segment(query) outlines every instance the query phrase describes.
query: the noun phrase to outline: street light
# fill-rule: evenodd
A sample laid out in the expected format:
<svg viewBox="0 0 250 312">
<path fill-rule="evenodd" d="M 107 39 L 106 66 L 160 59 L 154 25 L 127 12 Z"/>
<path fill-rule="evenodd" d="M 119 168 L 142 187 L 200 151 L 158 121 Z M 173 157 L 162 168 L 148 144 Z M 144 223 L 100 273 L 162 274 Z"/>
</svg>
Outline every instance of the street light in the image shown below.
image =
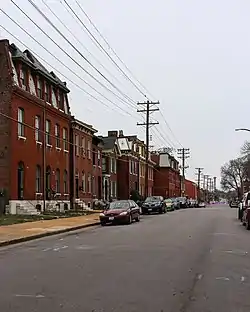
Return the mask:
<svg viewBox="0 0 250 312">
<path fill-rule="evenodd" d="M 250 129 L 246 128 L 236 128 L 235 131 L 245 131 L 250 132 Z"/>
</svg>

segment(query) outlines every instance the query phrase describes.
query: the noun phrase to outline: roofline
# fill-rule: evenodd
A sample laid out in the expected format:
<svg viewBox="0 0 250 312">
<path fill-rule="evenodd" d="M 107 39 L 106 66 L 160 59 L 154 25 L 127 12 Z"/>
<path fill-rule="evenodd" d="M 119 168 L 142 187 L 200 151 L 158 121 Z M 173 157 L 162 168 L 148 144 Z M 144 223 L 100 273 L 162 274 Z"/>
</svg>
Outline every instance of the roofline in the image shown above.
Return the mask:
<svg viewBox="0 0 250 312">
<path fill-rule="evenodd" d="M 92 132 L 93 134 L 98 132 L 99 131 L 94 128 L 92 127 L 94 126 L 85 123 L 79 120 L 74 118 L 71 122 L 72 124 L 76 123 L 74 124 L 78 124 L 83 127 Z"/>
</svg>

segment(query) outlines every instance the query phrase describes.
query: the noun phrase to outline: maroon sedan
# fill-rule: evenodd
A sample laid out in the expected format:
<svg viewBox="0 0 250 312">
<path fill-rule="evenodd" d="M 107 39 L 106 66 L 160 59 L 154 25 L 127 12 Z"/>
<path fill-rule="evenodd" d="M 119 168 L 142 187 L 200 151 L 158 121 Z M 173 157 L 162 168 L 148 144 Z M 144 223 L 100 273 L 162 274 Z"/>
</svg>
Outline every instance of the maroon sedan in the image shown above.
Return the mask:
<svg viewBox="0 0 250 312">
<path fill-rule="evenodd" d="M 107 224 L 108 223 L 125 223 L 130 224 L 134 220 L 138 222 L 140 221 L 140 209 L 139 207 L 134 201 L 130 200 L 118 200 L 120 201 L 116 201 L 109 203 L 108 208 L 101 213 L 100 214 L 100 222 L 103 226 Z"/>
</svg>

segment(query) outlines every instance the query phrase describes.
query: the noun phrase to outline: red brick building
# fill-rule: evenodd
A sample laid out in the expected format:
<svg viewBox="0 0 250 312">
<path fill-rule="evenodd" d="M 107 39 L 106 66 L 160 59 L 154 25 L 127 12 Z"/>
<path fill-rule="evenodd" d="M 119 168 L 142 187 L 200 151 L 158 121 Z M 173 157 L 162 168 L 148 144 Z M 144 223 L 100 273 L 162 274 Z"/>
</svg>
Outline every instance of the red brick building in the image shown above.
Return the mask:
<svg viewBox="0 0 250 312">
<path fill-rule="evenodd" d="M 101 190 L 101 157 L 102 153 L 101 140 L 94 135 L 97 131 L 94 127 L 72 117 L 70 141 L 74 143 L 71 144 L 70 157 L 71 158 L 70 165 L 70 197 L 72 205 L 76 204 L 81 207 L 91 206 L 93 199 L 99 199 L 102 197 Z"/>
<path fill-rule="evenodd" d="M 125 136 L 122 130 L 119 131 L 118 143 L 121 154 L 118 164 L 118 197 L 121 199 L 126 199 L 130 197 L 132 191 L 137 191 L 141 196 L 145 197 L 145 172 L 146 168 L 145 161 L 145 146 L 144 142 L 138 139 L 136 135 L 130 136 Z M 154 162 L 150 159 L 149 164 L 148 195 L 152 195 L 153 183 L 154 178 L 153 173 Z"/>
<path fill-rule="evenodd" d="M 154 180 L 153 195 L 167 197 L 176 197 L 180 196 L 180 181 L 179 164 L 177 160 L 173 156 L 166 152 L 162 151 L 157 151 L 152 154 L 152 159 L 156 164 L 154 172 Z"/>
<path fill-rule="evenodd" d="M 0 188 L 4 194 L 5 204 L 9 203 L 9 212 L 35 213 L 37 203 L 42 210 L 45 202 L 47 208 L 60 205 L 69 204 L 69 128 L 71 117 L 67 95 L 69 91 L 65 83 L 60 80 L 53 72 L 49 72 L 28 50 L 21 52 L 14 44 L 10 45 L 8 40 L 0 40 L 0 75 L 1 79 L 0 88 L 0 100 L 1 106 L 0 127 Z"/>
<path fill-rule="evenodd" d="M 190 180 L 185 179 L 185 196 L 188 196 L 188 198 L 193 199 L 197 199 L 197 184 L 194 182 Z"/>
<path fill-rule="evenodd" d="M 118 160 L 121 155 L 121 152 L 119 148 L 117 137 L 117 131 L 109 131 L 107 137 L 100 136 L 103 142 L 102 166 L 103 191 L 103 198 L 105 201 L 111 199 L 115 200 L 118 196 L 118 191 L 117 187 L 118 183 L 117 180 Z"/>
</svg>

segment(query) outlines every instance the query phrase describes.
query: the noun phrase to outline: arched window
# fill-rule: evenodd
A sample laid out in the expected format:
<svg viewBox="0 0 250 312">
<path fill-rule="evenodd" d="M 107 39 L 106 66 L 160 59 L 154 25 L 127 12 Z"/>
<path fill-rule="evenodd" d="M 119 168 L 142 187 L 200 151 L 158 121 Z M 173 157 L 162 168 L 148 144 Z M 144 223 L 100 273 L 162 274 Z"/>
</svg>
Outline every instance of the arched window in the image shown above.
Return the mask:
<svg viewBox="0 0 250 312">
<path fill-rule="evenodd" d="M 17 181 L 18 195 L 18 199 L 20 200 L 24 198 L 24 164 L 23 162 L 19 162 L 18 167 Z"/>
<path fill-rule="evenodd" d="M 63 188 L 64 194 L 68 194 L 68 175 L 67 170 L 64 170 L 63 184 Z"/>
<path fill-rule="evenodd" d="M 56 169 L 56 174 L 55 178 L 56 186 L 56 193 L 60 193 L 60 170 L 58 169 Z"/>
<path fill-rule="evenodd" d="M 46 199 L 50 199 L 51 191 L 51 170 L 50 166 L 47 166 L 46 169 Z"/>
<path fill-rule="evenodd" d="M 41 169 L 40 165 L 37 165 L 36 168 L 36 193 L 41 193 Z"/>
</svg>

